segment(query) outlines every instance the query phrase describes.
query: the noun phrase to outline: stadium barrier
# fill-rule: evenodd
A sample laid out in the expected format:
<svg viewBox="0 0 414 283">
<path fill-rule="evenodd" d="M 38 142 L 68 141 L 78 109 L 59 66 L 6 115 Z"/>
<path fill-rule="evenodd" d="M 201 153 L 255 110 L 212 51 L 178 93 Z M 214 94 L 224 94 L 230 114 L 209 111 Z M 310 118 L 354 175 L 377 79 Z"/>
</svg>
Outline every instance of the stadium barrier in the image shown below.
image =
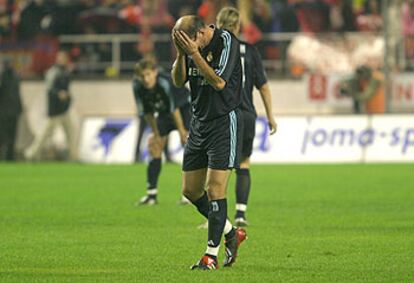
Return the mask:
<svg viewBox="0 0 414 283">
<path fill-rule="evenodd" d="M 300 76 L 306 70 L 316 70 L 328 72 L 334 72 L 340 70 L 352 70 L 358 65 L 367 63 L 367 58 L 371 63 L 376 60 L 376 64 L 381 64 L 383 58 L 384 46 L 382 34 L 374 32 L 321 33 L 311 34 L 299 32 L 287 32 L 285 33 L 263 33 L 257 45 L 263 57 L 263 63 L 267 70 L 283 76 L 289 75 Z M 75 50 L 74 54 L 84 59 L 78 60 L 75 67 L 81 76 L 99 73 L 103 73 L 111 77 L 130 72 L 133 68 L 138 55 L 135 51 L 140 43 L 150 41 L 154 44 L 154 53 L 159 60 L 159 65 L 169 69 L 174 53 L 174 49 L 171 44 L 171 35 L 167 33 L 155 34 L 148 37 L 140 34 L 110 34 L 62 35 L 58 39 L 62 47 Z M 413 49 L 411 45 L 404 44 L 404 42 L 412 42 L 412 38 L 398 35 L 397 46 L 399 57 L 396 59 L 401 70 L 408 69 L 413 66 L 413 60 L 411 55 Z M 105 60 L 96 60 L 92 58 L 87 58 L 85 51 L 93 45 L 98 55 L 100 51 L 97 45 L 105 44 Z"/>
<path fill-rule="evenodd" d="M 361 162 L 369 162 L 375 160 L 372 148 L 381 148 L 381 152 L 390 152 L 389 149 L 382 150 L 381 135 L 390 137 L 389 143 L 401 143 L 401 152 L 395 155 L 395 161 L 413 160 L 411 146 L 414 133 L 410 130 L 413 125 L 399 125 L 404 121 L 414 120 L 412 116 L 398 115 L 372 116 L 351 116 L 352 106 L 350 98 L 336 96 L 334 84 L 329 82 L 326 94 L 323 98 L 313 99 L 309 89 L 309 80 L 305 78 L 301 80 L 270 81 L 273 98 L 273 108 L 280 126 L 279 133 L 270 139 L 263 139 L 263 117 L 258 120 L 257 148 L 253 158 L 253 162 Z M 132 162 L 132 153 L 136 138 L 137 114 L 130 81 L 75 81 L 72 86 L 73 104 L 71 111 L 79 159 L 86 162 L 110 163 L 115 162 L 127 163 Z M 46 123 L 46 98 L 43 82 L 25 81 L 22 86 L 23 102 L 27 126 L 19 129 L 17 149 L 23 150 L 30 142 L 31 137 L 30 132 L 34 135 L 39 134 Z M 412 72 L 395 77 L 393 104 L 396 113 L 413 112 L 414 106 L 413 86 L 414 81 Z M 394 124 L 401 132 L 394 129 L 389 131 L 375 128 L 374 142 L 368 146 L 361 146 L 359 155 L 346 152 L 342 158 L 340 149 L 351 149 L 358 152 L 355 148 L 360 135 L 365 136 L 363 130 L 379 119 L 385 119 L 384 123 Z M 61 148 L 65 146 L 62 131 L 57 131 L 49 145 Z M 108 129 L 102 131 L 99 138 L 100 129 L 107 125 L 111 126 L 111 121 L 117 123 L 112 130 L 120 133 L 113 139 L 105 135 Z M 259 115 L 263 115 L 265 112 L 259 95 L 254 96 Z M 117 152 L 118 138 L 127 139 L 129 144 L 122 144 L 122 151 Z M 339 150 L 327 151 L 326 156 L 317 150 L 334 148 Z M 339 146 L 328 145 L 328 140 L 333 140 L 333 145 L 339 138 Z M 341 116 L 333 115 L 321 116 L 321 114 L 341 114 L 342 112 L 350 116 Z M 171 150 L 177 151 L 177 147 L 172 140 Z M 272 151 L 266 151 L 268 142 L 272 145 Z M 320 124 L 324 132 L 312 127 Z M 377 161 L 387 160 L 381 154 Z M 310 142 L 304 142 L 306 132 Z M 334 75 L 326 81 L 338 79 Z M 304 155 L 296 148 L 305 149 Z M 84 136 L 83 131 L 89 133 L 88 137 Z M 88 151 L 93 144 L 93 153 Z M 400 121 L 394 117 L 403 117 Z M 361 129 L 354 128 L 361 124 Z M 327 122 L 334 121 L 332 126 Z M 343 123 L 342 128 L 336 125 Z M 126 128 L 119 131 L 120 126 Z M 350 143 L 354 146 L 350 147 L 346 143 Z M 299 112 L 303 116 L 296 116 Z M 127 127 L 121 124 L 128 123 Z"/>
<path fill-rule="evenodd" d="M 171 44 L 171 37 L 169 33 L 154 33 L 150 37 L 139 34 L 99 34 L 65 35 L 57 37 L 40 36 L 30 42 L 0 39 L 0 53 L 5 57 L 11 60 L 23 78 L 40 77 L 52 63 L 56 52 L 59 47 L 70 50 L 75 62 L 75 73 L 80 77 L 99 77 L 104 74 L 109 77 L 117 77 L 121 75 L 130 74 L 136 62 L 136 58 L 140 56 L 139 44 L 150 41 L 154 43 L 154 52 L 159 60 L 160 66 L 169 69 L 175 52 Z M 286 77 L 302 75 L 305 70 L 316 70 L 328 72 L 353 69 L 357 65 L 366 63 L 365 60 L 373 61 L 373 53 L 379 64 L 382 60 L 383 48 L 382 35 L 377 33 L 358 32 L 309 34 L 298 32 L 293 33 L 264 33 L 257 44 L 263 57 L 263 63 L 268 72 Z M 394 41 L 398 43 L 395 52 L 391 52 L 399 55 L 395 59 L 400 70 L 412 70 L 414 65 L 414 36 L 399 35 Z"/>
<path fill-rule="evenodd" d="M 282 116 L 277 118 L 278 132 L 270 137 L 266 118 L 261 116 L 257 118 L 253 154 L 251 158 L 252 163 L 330 163 L 413 162 L 414 158 L 414 115 L 381 115 L 375 116 L 361 115 L 332 115 L 324 116 L 317 115 L 313 116 Z M 177 133 L 173 133 L 170 139 L 170 151 L 174 160 L 178 162 L 182 161 L 182 151 Z"/>
<path fill-rule="evenodd" d="M 372 116 L 364 115 L 337 115 L 317 116 L 286 116 L 278 117 L 278 133 L 270 137 L 266 117 L 259 116 L 257 120 L 253 152 L 251 159 L 252 163 L 361 163 L 384 162 L 414 162 L 414 115 L 376 115 Z M 101 118 L 86 118 L 81 135 L 80 151 L 82 162 L 107 163 L 133 163 L 132 158 L 136 142 L 136 118 L 127 119 Z M 178 134 L 174 131 L 170 136 L 169 150 L 172 160 L 178 163 L 182 162 L 183 151 Z M 143 156 L 148 158 L 148 152 L 145 146 L 149 131 L 147 131 L 142 144 Z"/>
</svg>

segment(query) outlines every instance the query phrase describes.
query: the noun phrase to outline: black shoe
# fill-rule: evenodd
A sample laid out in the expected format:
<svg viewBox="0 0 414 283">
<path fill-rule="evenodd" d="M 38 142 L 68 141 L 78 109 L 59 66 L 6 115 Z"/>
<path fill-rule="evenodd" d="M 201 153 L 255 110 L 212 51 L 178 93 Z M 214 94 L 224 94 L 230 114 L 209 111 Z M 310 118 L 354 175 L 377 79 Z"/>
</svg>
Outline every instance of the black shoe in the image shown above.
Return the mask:
<svg viewBox="0 0 414 283">
<path fill-rule="evenodd" d="M 196 269 L 203 270 L 212 270 L 217 269 L 219 268 L 217 260 L 207 255 L 204 255 L 198 262 L 190 267 L 191 270 L 198 270 Z"/>
<path fill-rule="evenodd" d="M 238 250 L 239 247 L 242 242 L 247 239 L 247 235 L 245 230 L 241 228 L 237 228 L 233 237 L 229 239 L 225 239 L 225 256 L 224 267 L 230 267 L 236 261 Z"/>
</svg>

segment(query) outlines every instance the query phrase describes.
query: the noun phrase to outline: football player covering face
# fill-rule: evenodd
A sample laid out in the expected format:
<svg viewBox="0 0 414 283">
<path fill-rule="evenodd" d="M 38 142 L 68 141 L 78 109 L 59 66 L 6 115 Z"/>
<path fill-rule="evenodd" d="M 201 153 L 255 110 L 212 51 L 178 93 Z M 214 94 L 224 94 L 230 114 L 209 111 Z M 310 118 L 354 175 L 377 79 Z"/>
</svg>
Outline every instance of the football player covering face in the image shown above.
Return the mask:
<svg viewBox="0 0 414 283">
<path fill-rule="evenodd" d="M 172 70 L 172 78 L 175 85 L 180 88 L 188 81 L 191 93 L 193 116 L 190 126 L 190 133 L 184 152 L 182 172 L 183 184 L 183 193 L 194 205 L 200 214 L 208 219 L 208 235 L 207 248 L 203 257 L 190 268 L 209 270 L 218 268 L 217 259 L 222 233 L 225 237 L 225 257 L 224 266 L 231 266 L 235 261 L 240 243 L 246 239 L 246 232 L 241 229 L 236 229 L 227 218 L 227 204 L 226 191 L 231 169 L 238 167 L 240 147 L 240 135 L 243 126 L 238 107 L 240 100 L 240 94 L 242 77 L 240 56 L 238 40 L 228 31 L 217 29 L 213 26 L 208 26 L 203 23 L 202 19 L 194 15 L 190 15 L 179 18 L 172 31 L 172 39 L 177 52 L 176 58 Z"/>
</svg>

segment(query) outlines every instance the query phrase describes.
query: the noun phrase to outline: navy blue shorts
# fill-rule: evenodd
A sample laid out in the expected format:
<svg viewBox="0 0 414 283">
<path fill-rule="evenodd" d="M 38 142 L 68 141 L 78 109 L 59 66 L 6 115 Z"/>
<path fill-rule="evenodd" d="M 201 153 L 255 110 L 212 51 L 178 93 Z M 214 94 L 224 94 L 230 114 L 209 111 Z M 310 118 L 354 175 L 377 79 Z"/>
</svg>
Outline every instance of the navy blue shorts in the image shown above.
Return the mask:
<svg viewBox="0 0 414 283">
<path fill-rule="evenodd" d="M 172 114 L 168 113 L 163 113 L 157 117 L 157 124 L 160 135 L 161 137 L 166 136 L 172 131 L 177 129 Z M 191 117 L 191 106 L 189 103 L 179 108 L 182 118 L 184 126 L 188 131 L 190 123 Z"/>
<path fill-rule="evenodd" d="M 221 170 L 225 170 L 239 167 L 243 132 L 243 119 L 240 110 L 236 109 L 225 115 L 215 119 L 207 121 L 200 121 L 196 118 L 193 118 L 190 125 L 189 138 L 184 150 L 183 171 L 191 171 L 206 168 Z"/>
</svg>

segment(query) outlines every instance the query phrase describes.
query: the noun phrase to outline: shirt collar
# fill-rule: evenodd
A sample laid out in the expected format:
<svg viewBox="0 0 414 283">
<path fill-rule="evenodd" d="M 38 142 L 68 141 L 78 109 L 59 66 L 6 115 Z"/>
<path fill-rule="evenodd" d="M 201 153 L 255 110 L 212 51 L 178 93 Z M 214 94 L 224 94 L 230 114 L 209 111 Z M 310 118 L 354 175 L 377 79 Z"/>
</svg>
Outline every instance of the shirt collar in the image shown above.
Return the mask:
<svg viewBox="0 0 414 283">
<path fill-rule="evenodd" d="M 208 28 L 212 28 L 214 31 L 213 36 L 210 42 L 209 43 L 203 50 L 209 50 L 213 48 L 216 44 L 220 37 L 219 32 L 219 30 L 213 24 L 208 26 L 210 27 Z"/>
</svg>

